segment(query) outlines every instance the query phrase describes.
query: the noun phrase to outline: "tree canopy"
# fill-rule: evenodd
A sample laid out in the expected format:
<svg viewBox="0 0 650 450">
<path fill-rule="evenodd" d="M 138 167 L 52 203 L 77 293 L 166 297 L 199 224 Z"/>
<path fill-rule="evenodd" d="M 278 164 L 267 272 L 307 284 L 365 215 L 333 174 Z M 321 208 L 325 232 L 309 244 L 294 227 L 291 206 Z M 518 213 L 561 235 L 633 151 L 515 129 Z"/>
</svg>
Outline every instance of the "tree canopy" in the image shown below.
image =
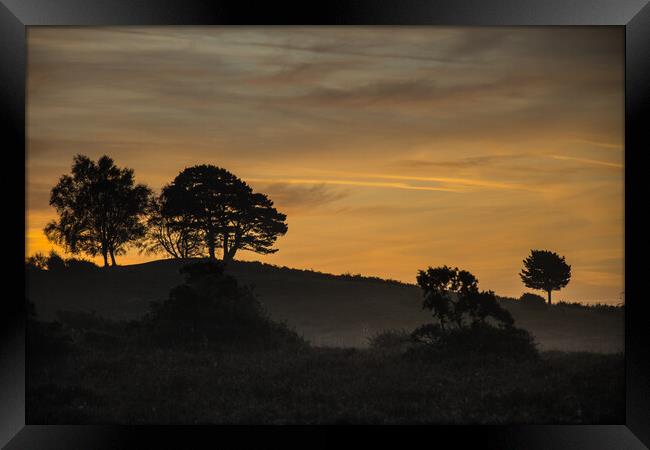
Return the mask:
<svg viewBox="0 0 650 450">
<path fill-rule="evenodd" d="M 204 248 L 204 241 L 199 231 L 192 224 L 192 219 L 187 213 L 172 213 L 166 206 L 166 199 L 163 194 L 158 197 L 152 197 L 148 206 L 146 223 L 147 227 L 146 236 L 139 244 L 141 251 L 148 254 L 166 253 L 170 256 L 177 259 L 185 259 L 200 256 Z"/>
<path fill-rule="evenodd" d="M 73 162 L 71 175 L 63 175 L 51 191 L 50 204 L 58 212 L 58 220 L 54 220 L 47 224 L 44 231 L 48 239 L 64 247 L 66 251 L 74 254 L 83 253 L 93 256 L 101 254 L 104 260 L 104 266 L 108 266 L 108 256 L 110 255 L 112 265 L 116 265 L 115 255 L 123 254 L 127 245 L 144 236 L 145 226 L 142 220 L 151 191 L 144 184 L 135 184 L 133 170 L 116 166 L 109 156 L 101 156 L 96 163 L 85 155 L 75 155 Z"/>
<path fill-rule="evenodd" d="M 551 305 L 551 291 L 563 288 L 569 283 L 571 276 L 571 266 L 567 264 L 564 257 L 547 250 L 531 250 L 531 254 L 523 261 L 524 267 L 519 275 L 526 286 L 533 289 L 543 290 L 547 292 L 548 296 L 548 304 Z"/>
<path fill-rule="evenodd" d="M 474 275 L 467 271 L 445 266 L 435 268 L 429 267 L 426 271 L 420 270 L 417 277 L 417 283 L 422 288 L 424 297 L 423 308 L 431 311 L 433 316 L 437 318 L 440 326 L 443 330 L 447 327 L 463 328 L 466 324 L 465 320 L 469 319 L 469 324 L 482 323 L 489 317 L 495 320 L 503 326 L 510 326 L 514 324 L 514 320 L 508 311 L 504 309 L 498 304 L 494 291 L 478 291 L 478 281 Z"/>
<path fill-rule="evenodd" d="M 184 169 L 169 185 L 163 188 L 161 197 L 164 201 L 161 209 L 166 216 L 181 216 L 187 219 L 186 226 L 200 233 L 210 258 L 215 259 L 217 249 L 221 249 L 223 262 L 227 262 L 233 259 L 238 250 L 247 250 L 262 254 L 273 253 L 277 251 L 273 246 L 278 236 L 284 235 L 287 231 L 286 216 L 275 209 L 271 200 L 264 194 L 254 192 L 244 181 L 225 169 L 211 165 L 199 165 Z"/>
</svg>

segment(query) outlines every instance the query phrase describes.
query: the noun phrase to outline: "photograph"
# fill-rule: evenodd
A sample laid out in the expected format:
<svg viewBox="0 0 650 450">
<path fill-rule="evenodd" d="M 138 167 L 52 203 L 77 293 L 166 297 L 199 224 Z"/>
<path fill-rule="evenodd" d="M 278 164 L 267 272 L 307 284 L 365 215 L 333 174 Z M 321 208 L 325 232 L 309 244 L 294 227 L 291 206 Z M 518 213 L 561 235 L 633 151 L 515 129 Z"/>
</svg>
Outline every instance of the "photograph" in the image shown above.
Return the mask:
<svg viewBox="0 0 650 450">
<path fill-rule="evenodd" d="M 625 225 L 626 29 L 622 26 L 213 26 L 26 26 L 24 267 L 27 310 L 25 361 L 25 424 L 30 425 L 321 425 L 344 424 L 403 425 L 626 425 Z"/>
</svg>

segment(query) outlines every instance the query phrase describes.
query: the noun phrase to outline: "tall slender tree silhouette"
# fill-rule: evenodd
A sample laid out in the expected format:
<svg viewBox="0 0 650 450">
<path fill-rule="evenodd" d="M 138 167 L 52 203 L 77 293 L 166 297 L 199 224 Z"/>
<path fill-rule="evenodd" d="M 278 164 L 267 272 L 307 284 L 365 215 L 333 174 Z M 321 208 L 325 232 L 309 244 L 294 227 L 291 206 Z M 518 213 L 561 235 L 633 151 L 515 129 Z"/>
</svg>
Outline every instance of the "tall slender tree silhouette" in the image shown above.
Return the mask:
<svg viewBox="0 0 650 450">
<path fill-rule="evenodd" d="M 180 215 L 190 218 L 189 225 L 202 234 L 210 258 L 215 259 L 217 248 L 221 248 L 224 262 L 232 260 L 238 250 L 247 250 L 262 254 L 278 252 L 273 246 L 277 238 L 287 232 L 286 215 L 278 212 L 273 206 L 273 202 L 264 194 L 256 193 L 243 181 L 225 169 L 211 165 L 199 165 L 184 169 L 169 185 L 163 188 L 162 195 L 165 199 L 165 210 L 172 215 Z"/>
<path fill-rule="evenodd" d="M 563 288 L 569 283 L 571 276 L 571 266 L 566 263 L 564 257 L 557 254 L 557 253 L 545 250 L 531 250 L 531 255 L 526 258 L 523 262 L 524 268 L 519 274 L 524 284 L 533 289 L 543 290 L 547 292 L 549 306 L 551 303 L 551 291 Z"/>
<path fill-rule="evenodd" d="M 124 253 L 125 246 L 143 236 L 146 228 L 142 220 L 151 191 L 143 184 L 135 184 L 133 169 L 116 167 L 113 160 L 107 156 L 100 157 L 96 163 L 85 155 L 75 155 L 73 162 L 71 175 L 63 175 L 51 192 L 50 203 L 57 211 L 59 218 L 48 223 L 44 230 L 48 239 L 62 246 L 72 254 L 83 253 L 93 256 L 101 254 L 104 261 L 104 267 L 108 266 L 108 256 L 110 255 L 112 265 L 116 265 L 115 256 Z"/>
</svg>

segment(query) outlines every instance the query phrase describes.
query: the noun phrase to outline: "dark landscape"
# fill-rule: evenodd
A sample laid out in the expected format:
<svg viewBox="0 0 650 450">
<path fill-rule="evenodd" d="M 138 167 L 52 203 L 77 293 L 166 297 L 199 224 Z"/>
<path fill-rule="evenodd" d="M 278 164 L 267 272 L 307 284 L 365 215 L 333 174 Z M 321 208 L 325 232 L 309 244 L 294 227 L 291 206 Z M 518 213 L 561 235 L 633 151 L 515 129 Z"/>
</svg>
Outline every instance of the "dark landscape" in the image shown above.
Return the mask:
<svg viewBox="0 0 650 450">
<path fill-rule="evenodd" d="M 144 27 L 30 27 L 28 35 L 25 248 L 27 327 L 26 354 L 26 424 L 625 424 L 624 96 L 624 30 L 620 27 L 503 27 Z"/>
<path fill-rule="evenodd" d="M 418 285 L 352 275 L 331 275 L 311 271 L 277 267 L 257 262 L 232 261 L 227 270 L 243 284 L 251 286 L 261 302 L 275 320 L 285 321 L 314 345 L 353 347 L 368 347 L 368 338 L 387 329 L 412 329 L 429 320 L 431 315 L 421 309 L 422 293 Z M 178 272 L 185 262 L 170 259 L 129 266 L 117 266 L 106 272 L 91 271 L 79 276 L 74 272 L 35 272 L 28 280 L 28 296 L 35 304 L 40 317 L 44 320 L 56 319 L 56 310 L 95 312 L 104 317 L 123 320 L 134 319 L 145 313 L 150 301 L 164 299 L 169 290 L 184 279 Z M 512 313 L 517 325 L 531 332 L 542 350 L 583 351 L 617 353 L 624 351 L 624 313 L 621 307 L 600 308 L 555 304 L 541 311 L 522 307 L 516 299 L 501 298 L 501 304 Z"/>
<path fill-rule="evenodd" d="M 30 322 L 27 413 L 29 423 L 121 423 L 125 424 L 206 423 L 487 423 L 621 423 L 624 419 L 623 308 L 558 304 L 535 310 L 514 299 L 501 299 L 520 327 L 528 326 L 541 345 L 539 356 L 512 347 L 500 351 L 463 349 L 433 353 L 409 339 L 410 330 L 428 320 L 420 305 L 422 296 L 417 286 L 357 276 L 337 276 L 270 266 L 257 263 L 233 262 L 228 272 L 252 286 L 270 314 L 269 323 L 285 322 L 267 330 L 266 325 L 244 325 L 234 336 L 216 345 L 178 345 L 171 334 L 161 343 L 143 337 L 141 317 L 145 316 L 150 301 L 164 299 L 170 288 L 184 281 L 179 269 L 188 262 L 168 260 L 126 267 L 41 270 L 28 272 L 28 295 L 35 305 L 36 319 Z"/>
</svg>

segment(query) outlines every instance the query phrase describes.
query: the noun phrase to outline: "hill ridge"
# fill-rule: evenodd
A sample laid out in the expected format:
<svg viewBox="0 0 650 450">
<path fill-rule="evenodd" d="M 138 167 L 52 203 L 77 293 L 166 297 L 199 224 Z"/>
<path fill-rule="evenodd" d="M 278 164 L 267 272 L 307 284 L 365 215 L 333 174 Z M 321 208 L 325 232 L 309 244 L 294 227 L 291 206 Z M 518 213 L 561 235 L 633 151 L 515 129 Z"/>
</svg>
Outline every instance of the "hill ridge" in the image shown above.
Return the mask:
<svg viewBox="0 0 650 450">
<path fill-rule="evenodd" d="M 311 270 L 282 267 L 256 261 L 232 261 L 226 270 L 242 284 L 249 286 L 274 319 L 284 321 L 316 345 L 365 347 L 369 337 L 386 329 L 393 328 L 410 330 L 432 320 L 431 315 L 422 309 L 422 292 L 418 286 L 396 281 L 358 275 L 334 275 Z M 115 319 L 130 319 L 139 317 L 147 311 L 150 302 L 167 298 L 169 290 L 185 280 L 178 269 L 189 261 L 163 259 L 144 263 L 87 271 L 81 277 L 79 272 L 62 270 L 57 272 L 31 271 L 27 278 L 27 297 L 34 302 L 37 313 L 42 320 L 56 319 L 56 310 L 74 310 L 95 311 L 100 315 Z M 514 299 L 500 298 L 503 304 L 514 316 L 516 325 L 527 329 L 533 333 L 544 349 L 585 350 L 611 352 L 622 351 L 624 342 L 624 316 L 621 310 L 611 314 L 600 314 L 587 308 L 552 308 L 547 311 L 527 311 Z"/>
</svg>

